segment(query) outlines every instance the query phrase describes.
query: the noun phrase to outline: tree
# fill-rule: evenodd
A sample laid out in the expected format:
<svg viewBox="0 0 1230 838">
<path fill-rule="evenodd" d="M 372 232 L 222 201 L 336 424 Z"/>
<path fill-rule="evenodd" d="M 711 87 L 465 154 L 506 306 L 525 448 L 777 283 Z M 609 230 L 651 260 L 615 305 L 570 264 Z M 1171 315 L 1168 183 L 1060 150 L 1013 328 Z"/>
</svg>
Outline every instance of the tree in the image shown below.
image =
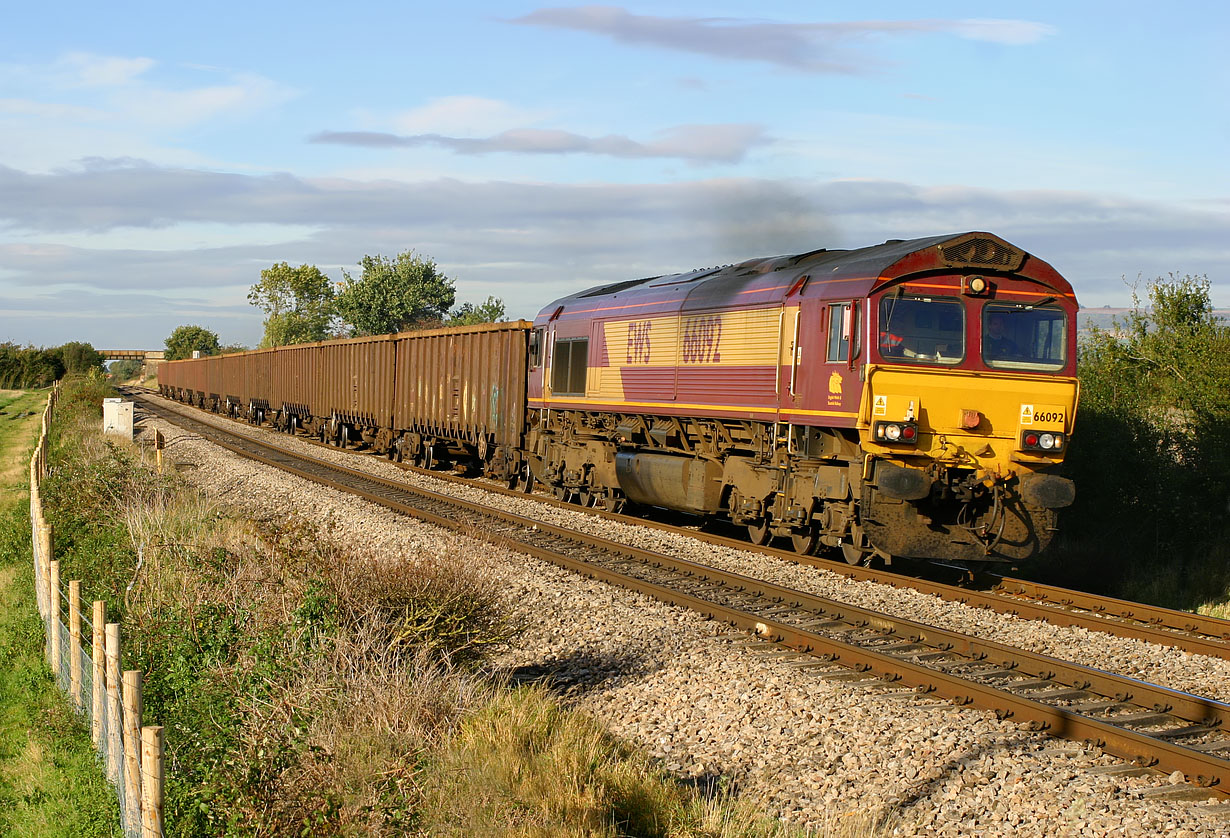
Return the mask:
<svg viewBox="0 0 1230 838">
<path fill-rule="evenodd" d="M 501 322 L 507 317 L 503 300 L 490 295 L 485 302 L 476 306 L 471 303 L 464 303 L 449 315 L 446 325 L 451 326 L 465 326 Z"/>
<path fill-rule="evenodd" d="M 251 347 L 239 343 L 220 345 L 219 354 L 228 354 L 249 351 Z"/>
<path fill-rule="evenodd" d="M 165 340 L 166 352 L 165 356 L 166 360 L 178 360 L 192 357 L 193 351 L 200 351 L 202 355 L 217 355 L 220 350 L 219 340 L 216 333 L 203 327 L 195 325 L 184 325 L 176 328 Z"/>
<path fill-rule="evenodd" d="M 0 389 L 21 389 L 47 386 L 64 375 L 65 369 L 60 356 L 53 350 L 39 349 L 32 346 L 22 347 L 10 342 L 0 343 Z"/>
<path fill-rule="evenodd" d="M 344 271 L 344 286 L 335 299 L 337 313 L 351 328 L 352 333 L 358 335 L 384 334 L 414 328 L 426 322 L 441 319 L 455 301 L 454 281 L 440 273 L 434 261 L 407 250 L 391 260 L 386 257 L 365 255 L 360 263 L 363 272 L 358 280 Z"/>
<path fill-rule="evenodd" d="M 261 280 L 250 288 L 248 295 L 249 302 L 265 311 L 268 316 L 264 322 L 265 331 L 261 346 L 278 346 L 322 340 L 328 337 L 334 314 L 334 289 L 330 279 L 315 266 L 305 265 L 293 267 L 282 261 L 261 272 Z"/>
<path fill-rule="evenodd" d="M 50 351 L 61 359 L 66 373 L 85 373 L 92 368 L 102 369 L 104 361 L 103 356 L 95 350 L 91 344 L 82 342 L 68 342 Z"/>
<path fill-rule="evenodd" d="M 143 366 L 142 362 L 135 359 L 124 359 L 112 363 L 109 370 L 117 382 L 122 382 L 131 380 L 137 377 L 141 371 Z"/>
<path fill-rule="evenodd" d="M 1230 495 L 1230 328 L 1214 314 L 1208 278 L 1172 275 L 1149 283 L 1147 308 L 1134 290 L 1132 311 L 1109 330 L 1094 328 L 1081 342 L 1078 370 L 1081 386 L 1080 410 L 1065 467 L 1079 488 L 1061 533 L 1071 555 L 1081 558 L 1062 567 L 1066 585 L 1107 587 L 1123 598 L 1143 598 L 1193 610 L 1205 595 L 1223 600 L 1227 576 L 1224 554 L 1217 552 L 1230 534 L 1225 512 Z M 1200 556 L 1211 556 L 1215 565 L 1202 566 Z"/>
</svg>

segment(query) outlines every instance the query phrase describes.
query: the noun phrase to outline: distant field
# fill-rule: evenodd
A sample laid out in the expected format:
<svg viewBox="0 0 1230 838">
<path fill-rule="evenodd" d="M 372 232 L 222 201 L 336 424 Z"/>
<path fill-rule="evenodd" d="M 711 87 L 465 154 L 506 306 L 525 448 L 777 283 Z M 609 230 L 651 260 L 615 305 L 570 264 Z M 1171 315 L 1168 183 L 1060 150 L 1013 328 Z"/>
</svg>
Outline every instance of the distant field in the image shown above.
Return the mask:
<svg viewBox="0 0 1230 838">
<path fill-rule="evenodd" d="M 1124 307 L 1113 307 L 1105 306 L 1098 308 L 1081 308 L 1078 314 L 1078 332 L 1087 332 L 1094 327 L 1105 329 L 1111 329 L 1114 325 L 1114 320 L 1125 321 L 1132 309 Z M 1214 309 L 1214 315 L 1224 321 L 1230 322 L 1230 309 Z"/>
<path fill-rule="evenodd" d="M 28 392 L 16 390 L 0 390 L 0 485 L 6 493 L 21 491 L 26 467 L 26 460 L 37 436 L 39 427 L 38 414 L 42 409 L 46 398 L 45 392 Z M 28 416 L 32 411 L 35 416 Z"/>
</svg>

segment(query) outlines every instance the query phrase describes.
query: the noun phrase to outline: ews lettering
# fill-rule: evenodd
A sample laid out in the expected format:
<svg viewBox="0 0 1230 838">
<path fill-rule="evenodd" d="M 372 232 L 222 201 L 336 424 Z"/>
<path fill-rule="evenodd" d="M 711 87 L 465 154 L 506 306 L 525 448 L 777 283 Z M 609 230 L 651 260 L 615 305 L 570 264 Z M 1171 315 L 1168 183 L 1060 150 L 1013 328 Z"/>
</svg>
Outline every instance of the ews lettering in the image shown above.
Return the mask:
<svg viewBox="0 0 1230 838">
<path fill-rule="evenodd" d="M 627 342 L 627 351 L 626 364 L 648 364 L 650 359 L 651 344 L 650 333 L 652 325 L 651 321 L 629 323 Z"/>
<path fill-rule="evenodd" d="M 686 363 L 719 363 L 721 359 L 719 348 L 722 329 L 721 317 L 717 315 L 685 319 L 682 337 L 682 360 Z"/>
</svg>

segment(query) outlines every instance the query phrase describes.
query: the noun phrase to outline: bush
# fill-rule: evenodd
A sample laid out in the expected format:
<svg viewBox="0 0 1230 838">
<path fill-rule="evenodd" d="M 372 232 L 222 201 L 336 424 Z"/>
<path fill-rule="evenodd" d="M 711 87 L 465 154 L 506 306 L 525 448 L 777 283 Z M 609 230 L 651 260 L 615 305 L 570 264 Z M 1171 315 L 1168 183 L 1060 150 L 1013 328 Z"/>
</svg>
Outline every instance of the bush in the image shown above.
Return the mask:
<svg viewBox="0 0 1230 838">
<path fill-rule="evenodd" d="M 1148 285 L 1149 309 L 1143 309 L 1136 294 L 1132 312 L 1110 330 L 1095 329 L 1082 343 L 1079 370 L 1082 389 L 1080 411 L 1067 466 L 1078 486 L 1077 501 L 1064 518 L 1063 534 L 1045 570 L 1066 582 L 1186 608 L 1227 599 L 1225 536 L 1230 535 L 1226 520 L 1230 491 L 1230 328 L 1214 316 L 1208 278 L 1169 276 Z"/>
</svg>

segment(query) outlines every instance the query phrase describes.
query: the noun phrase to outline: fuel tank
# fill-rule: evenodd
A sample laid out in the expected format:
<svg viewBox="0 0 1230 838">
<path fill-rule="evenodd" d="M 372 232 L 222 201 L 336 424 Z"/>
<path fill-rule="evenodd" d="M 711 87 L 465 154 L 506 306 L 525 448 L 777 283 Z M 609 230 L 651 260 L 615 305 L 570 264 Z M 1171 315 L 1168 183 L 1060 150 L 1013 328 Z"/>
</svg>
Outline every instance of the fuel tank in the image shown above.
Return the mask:
<svg viewBox="0 0 1230 838">
<path fill-rule="evenodd" d="M 622 491 L 629 500 L 637 503 L 691 513 L 715 513 L 720 509 L 722 486 L 722 465 L 716 462 L 666 454 L 631 452 L 619 452 L 616 456 L 616 475 Z"/>
</svg>

